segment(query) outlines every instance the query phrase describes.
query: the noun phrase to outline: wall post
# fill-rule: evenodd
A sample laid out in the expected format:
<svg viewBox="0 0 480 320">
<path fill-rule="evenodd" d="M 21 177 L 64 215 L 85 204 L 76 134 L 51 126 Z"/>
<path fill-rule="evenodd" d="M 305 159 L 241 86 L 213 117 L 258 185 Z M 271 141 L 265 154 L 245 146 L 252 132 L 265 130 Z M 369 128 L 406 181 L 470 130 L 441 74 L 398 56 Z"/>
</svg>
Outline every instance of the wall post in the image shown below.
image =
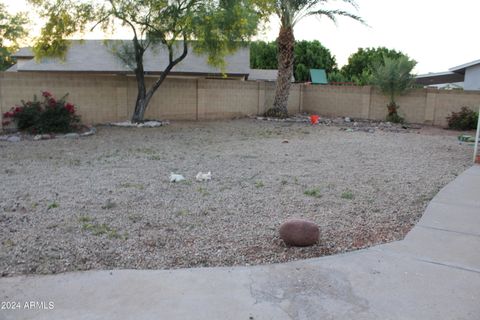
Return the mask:
<svg viewBox="0 0 480 320">
<path fill-rule="evenodd" d="M 260 115 L 264 113 L 265 111 L 265 98 L 266 100 L 265 93 L 265 87 L 266 85 L 264 81 L 259 81 L 258 84 L 258 100 L 257 115 Z"/>
<path fill-rule="evenodd" d="M 304 85 L 305 84 L 301 83 L 299 85 L 299 108 L 298 112 L 301 113 L 302 113 L 303 109 L 303 89 Z"/>
<path fill-rule="evenodd" d="M 434 124 L 435 114 L 437 95 L 437 89 L 426 89 L 426 99 L 425 112 L 424 123 L 433 125 Z"/>
<path fill-rule="evenodd" d="M 128 111 L 128 77 L 126 76 L 121 76 L 124 78 L 119 81 L 119 86 L 117 86 L 116 91 L 116 104 L 117 108 L 116 113 L 117 117 L 116 121 L 123 121 L 129 118 Z"/>
<path fill-rule="evenodd" d="M 372 86 L 364 86 L 362 92 L 363 90 L 362 99 L 362 109 L 361 114 L 363 119 L 369 119 L 370 117 L 370 112 L 372 100 L 371 95 L 372 97 L 372 90 L 373 90 Z"/>
</svg>

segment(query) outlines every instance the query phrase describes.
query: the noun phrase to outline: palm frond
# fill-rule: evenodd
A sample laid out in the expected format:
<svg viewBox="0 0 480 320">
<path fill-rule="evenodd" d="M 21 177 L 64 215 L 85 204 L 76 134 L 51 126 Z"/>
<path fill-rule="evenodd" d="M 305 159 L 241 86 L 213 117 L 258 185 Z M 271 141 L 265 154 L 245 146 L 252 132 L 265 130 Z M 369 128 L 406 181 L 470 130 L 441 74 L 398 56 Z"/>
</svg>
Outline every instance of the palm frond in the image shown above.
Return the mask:
<svg viewBox="0 0 480 320">
<path fill-rule="evenodd" d="M 325 16 L 331 20 L 335 23 L 337 22 L 337 17 L 340 16 L 347 17 L 355 20 L 362 23 L 362 24 L 366 24 L 366 22 L 359 16 L 343 10 L 326 10 L 320 9 L 318 10 L 308 12 L 309 17 L 310 16 Z"/>
<path fill-rule="evenodd" d="M 284 26 L 295 26 L 299 21 L 308 16 L 325 16 L 336 23 L 337 16 L 342 16 L 351 18 L 364 24 L 366 24 L 364 20 L 360 16 L 342 9 L 329 9 L 325 6 L 332 0 L 276 0 L 276 6 L 275 11 Z M 340 0 L 343 2 L 351 6 L 356 10 L 358 10 L 358 6 L 356 0 Z"/>
</svg>

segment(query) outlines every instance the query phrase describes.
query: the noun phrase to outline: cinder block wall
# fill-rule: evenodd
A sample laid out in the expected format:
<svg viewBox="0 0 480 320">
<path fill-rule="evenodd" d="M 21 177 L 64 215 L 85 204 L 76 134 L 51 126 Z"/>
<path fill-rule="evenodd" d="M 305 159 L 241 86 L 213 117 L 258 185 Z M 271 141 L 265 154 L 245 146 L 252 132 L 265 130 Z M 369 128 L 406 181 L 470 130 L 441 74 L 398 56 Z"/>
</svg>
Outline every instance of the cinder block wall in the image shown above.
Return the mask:
<svg viewBox="0 0 480 320">
<path fill-rule="evenodd" d="M 371 87 L 345 86 L 328 86 L 306 85 L 305 84 L 303 92 L 303 111 L 331 117 L 338 116 L 347 116 L 357 118 L 369 118 L 369 113 L 368 106 L 370 105 L 371 93 Z"/>
<path fill-rule="evenodd" d="M 83 122 L 94 124 L 128 120 L 132 115 L 137 93 L 136 81 L 133 76 L 53 73 L 15 73 L 0 73 L 0 109 L 2 113 L 19 104 L 22 99 L 27 100 L 32 98 L 35 93 L 39 98 L 42 90 L 51 91 L 57 98 L 69 92 L 68 101 L 77 105 Z M 274 103 L 275 83 L 265 82 L 179 78 L 168 78 L 155 94 L 147 111 L 146 119 L 193 120 L 227 119 L 239 116 L 263 114 Z M 299 84 L 293 84 L 289 99 L 289 112 L 293 114 L 300 112 L 314 113 L 325 116 L 346 116 L 357 118 L 384 120 L 386 115 L 388 99 L 377 90 L 369 86 L 362 87 L 354 86 L 318 86 Z M 453 111 L 457 111 L 465 105 L 477 110 L 480 103 L 480 92 L 442 91 L 431 89 L 418 89 L 410 91 L 405 95 L 398 98 L 400 114 L 410 123 L 422 123 L 446 126 L 446 117 Z M 151 85 L 156 78 L 147 78 L 147 85 Z"/>
<path fill-rule="evenodd" d="M 378 120 L 384 120 L 387 114 L 388 97 L 384 96 L 375 88 L 368 86 L 361 87 L 349 86 L 305 86 L 303 90 L 303 100 L 302 111 L 327 116 L 347 116 L 351 117 Z M 447 126 L 446 118 L 452 112 L 456 112 L 465 106 L 477 111 L 480 105 L 480 92 L 470 91 L 450 91 L 431 89 L 415 89 L 400 97 L 396 100 L 400 107 L 399 114 L 405 118 L 408 123 L 431 124 L 443 127 Z"/>
<path fill-rule="evenodd" d="M 123 119 L 127 115 L 126 104 L 126 92 L 127 78 L 122 76 L 113 77 L 109 76 L 75 75 L 59 74 L 15 73 L 0 73 L 0 106 L 2 113 L 8 111 L 12 106 L 20 105 L 21 100 L 31 100 L 35 94 L 40 100 L 41 96 L 41 91 L 50 91 L 55 97 L 60 98 L 67 93 L 69 94 L 67 100 L 77 105 L 83 122 L 88 123 L 103 123 Z"/>
</svg>

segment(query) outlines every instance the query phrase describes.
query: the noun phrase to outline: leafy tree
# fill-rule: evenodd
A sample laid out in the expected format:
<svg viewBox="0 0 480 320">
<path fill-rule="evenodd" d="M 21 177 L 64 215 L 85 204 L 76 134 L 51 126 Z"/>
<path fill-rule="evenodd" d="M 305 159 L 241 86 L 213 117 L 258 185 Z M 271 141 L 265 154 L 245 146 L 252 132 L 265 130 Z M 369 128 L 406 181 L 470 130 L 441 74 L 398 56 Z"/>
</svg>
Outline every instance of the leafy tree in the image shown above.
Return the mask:
<svg viewBox="0 0 480 320">
<path fill-rule="evenodd" d="M 414 77 L 411 73 L 416 64 L 416 62 L 404 56 L 394 59 L 385 56 L 383 59 L 383 63 L 378 63 L 374 66 L 372 75 L 373 83 L 378 86 L 382 93 L 388 96 L 390 100 L 387 106 L 388 110 L 387 121 L 398 123 L 404 122 L 402 118 L 398 115 L 397 111 L 399 107 L 395 101 L 396 97 L 402 94 L 414 84 Z"/>
<path fill-rule="evenodd" d="M 401 52 L 383 47 L 376 48 L 359 48 L 358 51 L 350 56 L 347 64 L 341 69 L 341 73 L 349 80 L 359 85 L 366 85 L 372 83 L 372 73 L 375 66 L 384 62 L 384 57 L 387 57 L 391 59 L 397 59 L 403 56 L 408 57 Z"/>
<path fill-rule="evenodd" d="M 258 41 L 250 43 L 250 67 L 254 69 L 278 69 L 277 56 L 278 52 L 277 51 L 277 46 L 276 42 L 269 42 Z"/>
<path fill-rule="evenodd" d="M 337 66 L 335 58 L 328 49 L 323 46 L 319 41 L 297 41 L 294 50 L 294 73 L 296 81 L 310 81 L 310 69 L 326 69 L 327 74 L 336 70 L 337 70 Z"/>
<path fill-rule="evenodd" d="M 271 10 L 279 17 L 281 25 L 277 41 L 278 49 L 278 75 L 276 85 L 276 90 L 273 107 L 266 111 L 266 116 L 283 117 L 288 117 L 288 112 L 287 107 L 294 65 L 294 49 L 295 45 L 294 28 L 299 21 L 308 16 L 325 16 L 335 22 L 338 16 L 345 16 L 359 21 L 363 21 L 360 17 L 343 10 L 329 9 L 324 7 L 330 0 L 269 0 Z M 356 0 L 341 0 L 344 2 L 356 7 Z"/>
<path fill-rule="evenodd" d="M 24 13 L 18 13 L 14 15 L 9 14 L 4 4 L 0 2 L 0 71 L 4 71 L 14 64 L 11 54 L 18 49 L 18 41 L 26 36 L 27 32 L 25 26 L 29 21 Z"/>
<path fill-rule="evenodd" d="M 352 81 L 340 71 L 339 70 L 335 70 L 327 74 L 327 78 L 328 76 L 329 83 L 349 83 Z"/>
<path fill-rule="evenodd" d="M 199 0 L 86 0 L 82 1 L 68 0 L 28 0 L 41 9 L 42 16 L 48 19 L 34 48 L 36 57 L 53 56 L 64 56 L 70 42 L 64 39 L 85 31 L 86 25 L 94 23 L 94 28 L 100 25 L 105 31 L 119 23 L 131 31 L 132 41 L 116 49 L 116 53 L 127 65 L 131 65 L 136 76 L 138 92 L 132 122 L 142 122 L 148 105 L 154 94 L 174 67 L 186 57 L 189 51 L 189 42 L 197 53 L 208 53 L 208 61 L 213 65 L 224 67 L 224 57 L 238 49 L 242 42 L 256 33 L 257 24 L 262 15 L 262 11 L 257 9 L 251 0 L 221 0 L 217 1 Z M 152 85 L 147 89 L 145 82 L 145 74 L 143 61 L 145 52 L 154 46 L 162 46 L 168 50 L 168 65 Z"/>
<path fill-rule="evenodd" d="M 315 68 L 320 68 L 324 69 L 329 73 L 337 70 L 337 66 L 335 58 L 328 49 L 323 46 L 319 41 L 298 41 L 295 43 L 294 56 L 294 73 L 296 81 L 308 81 L 310 78 L 309 70 Z M 277 58 L 278 52 L 276 41 L 267 43 L 262 41 L 251 43 L 251 68 L 258 69 L 278 69 L 278 63 Z"/>
</svg>

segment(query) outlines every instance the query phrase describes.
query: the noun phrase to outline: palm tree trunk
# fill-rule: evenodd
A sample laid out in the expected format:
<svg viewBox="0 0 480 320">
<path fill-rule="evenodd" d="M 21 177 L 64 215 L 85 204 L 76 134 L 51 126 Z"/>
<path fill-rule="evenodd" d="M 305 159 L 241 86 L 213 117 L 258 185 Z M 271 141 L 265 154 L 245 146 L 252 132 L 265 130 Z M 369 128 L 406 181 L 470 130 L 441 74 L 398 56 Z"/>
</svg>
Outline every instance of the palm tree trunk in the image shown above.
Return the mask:
<svg viewBox="0 0 480 320">
<path fill-rule="evenodd" d="M 284 118 L 288 117 L 288 101 L 293 73 L 294 57 L 294 50 L 295 40 L 292 26 L 287 27 L 283 26 L 282 25 L 277 42 L 278 48 L 278 73 L 276 85 L 276 90 L 273 107 L 266 111 L 266 116 Z"/>
</svg>

